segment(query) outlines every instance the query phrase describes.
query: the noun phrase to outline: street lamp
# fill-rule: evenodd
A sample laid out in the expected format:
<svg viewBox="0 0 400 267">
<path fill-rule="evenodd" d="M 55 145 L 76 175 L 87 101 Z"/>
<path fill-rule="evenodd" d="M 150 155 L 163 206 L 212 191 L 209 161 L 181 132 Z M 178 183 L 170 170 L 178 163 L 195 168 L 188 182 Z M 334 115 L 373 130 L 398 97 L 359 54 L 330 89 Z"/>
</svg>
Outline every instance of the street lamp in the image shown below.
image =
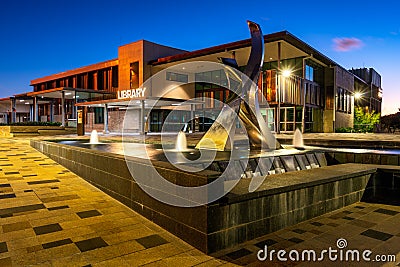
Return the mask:
<svg viewBox="0 0 400 267">
<path fill-rule="evenodd" d="M 362 93 L 360 92 L 355 92 L 354 94 L 354 98 L 358 100 L 359 99 L 361 99 L 362 95 Z"/>
<path fill-rule="evenodd" d="M 290 76 L 292 72 L 290 69 L 284 69 L 286 70 L 282 70 L 282 76 L 286 78 L 289 77 L 290 77 Z"/>
</svg>

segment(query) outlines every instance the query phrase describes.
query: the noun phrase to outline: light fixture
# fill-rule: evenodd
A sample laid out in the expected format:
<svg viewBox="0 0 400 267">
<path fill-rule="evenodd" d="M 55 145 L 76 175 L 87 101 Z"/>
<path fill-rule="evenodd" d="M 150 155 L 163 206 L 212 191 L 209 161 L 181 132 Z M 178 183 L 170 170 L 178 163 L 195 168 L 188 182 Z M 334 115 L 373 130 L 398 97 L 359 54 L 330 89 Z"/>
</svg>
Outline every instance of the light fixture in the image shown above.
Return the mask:
<svg viewBox="0 0 400 267">
<path fill-rule="evenodd" d="M 23 102 L 26 100 L 22 99 L 18 101 Z"/>
<path fill-rule="evenodd" d="M 354 95 L 355 99 L 360 99 L 362 97 L 362 93 L 360 92 L 355 92 Z"/>
<path fill-rule="evenodd" d="M 67 93 L 64 94 L 66 95 L 71 95 L 72 93 L 71 92 L 67 92 Z"/>
<path fill-rule="evenodd" d="M 282 76 L 285 77 L 289 77 L 291 75 L 292 71 L 288 69 L 286 69 L 282 71 Z"/>
</svg>

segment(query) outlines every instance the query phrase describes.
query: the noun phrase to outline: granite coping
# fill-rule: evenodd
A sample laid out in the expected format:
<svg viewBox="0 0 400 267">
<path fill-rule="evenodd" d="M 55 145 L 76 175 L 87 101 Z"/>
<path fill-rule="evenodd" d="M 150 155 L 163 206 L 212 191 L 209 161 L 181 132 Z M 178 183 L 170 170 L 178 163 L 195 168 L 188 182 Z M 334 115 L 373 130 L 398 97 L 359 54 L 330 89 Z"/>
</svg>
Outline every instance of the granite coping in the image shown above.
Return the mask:
<svg viewBox="0 0 400 267">
<path fill-rule="evenodd" d="M 149 165 L 150 160 L 145 159 L 131 156 L 126 156 L 118 154 L 106 152 L 102 151 L 79 147 L 62 144 L 49 140 L 36 140 L 30 139 L 31 146 L 36 147 L 35 143 L 39 146 L 43 144 L 55 147 L 59 147 L 74 150 L 81 151 L 88 154 L 98 155 L 104 157 L 118 159 L 126 161 L 132 161 L 139 164 Z M 159 161 L 155 160 L 151 160 L 151 163 L 154 167 L 168 169 L 174 171 L 182 171 L 167 162 Z M 201 176 L 207 179 L 211 179 L 213 180 L 218 177 L 220 173 L 215 171 L 209 170 L 203 170 L 196 173 L 196 175 Z M 190 166 L 186 166 L 186 168 L 190 168 Z"/>
<path fill-rule="evenodd" d="M 258 189 L 253 192 L 249 192 L 250 179 L 241 179 L 235 187 L 224 198 L 224 202 L 230 203 L 242 201 L 246 199 L 258 198 L 264 196 L 278 194 L 291 191 L 338 181 L 360 176 L 369 175 L 377 172 L 378 168 L 385 169 L 379 165 L 348 163 L 337 165 L 327 166 L 319 168 L 279 174 L 268 175 Z M 399 167 L 397 166 L 388 166 L 391 167 Z"/>
<path fill-rule="evenodd" d="M 400 141 L 390 140 L 357 140 L 351 139 L 353 140 L 347 139 L 328 139 L 319 138 L 317 139 L 313 138 L 309 138 L 305 135 L 303 140 L 305 145 L 317 145 L 323 147 L 334 147 L 357 148 L 377 148 L 392 149 L 396 149 L 400 148 Z M 286 137 L 278 137 L 277 140 L 282 144 L 292 144 L 294 138 Z"/>
</svg>

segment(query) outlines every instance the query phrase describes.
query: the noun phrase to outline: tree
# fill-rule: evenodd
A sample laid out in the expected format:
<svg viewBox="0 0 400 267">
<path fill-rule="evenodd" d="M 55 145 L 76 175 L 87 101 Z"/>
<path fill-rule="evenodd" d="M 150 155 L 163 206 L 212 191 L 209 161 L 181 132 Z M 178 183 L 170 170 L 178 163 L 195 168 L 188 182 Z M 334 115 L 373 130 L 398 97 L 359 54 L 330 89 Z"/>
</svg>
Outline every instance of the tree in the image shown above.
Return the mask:
<svg viewBox="0 0 400 267">
<path fill-rule="evenodd" d="M 373 132 L 374 130 L 374 126 L 380 122 L 380 113 L 375 113 L 375 111 L 367 112 L 361 107 L 355 107 L 354 112 L 354 128 L 356 131 L 365 132 Z"/>
<path fill-rule="evenodd" d="M 400 128 L 400 112 L 398 112 L 394 114 L 390 114 L 388 115 L 382 116 L 381 121 L 385 128 L 389 129 L 391 127 L 395 129 L 396 128 Z"/>
</svg>

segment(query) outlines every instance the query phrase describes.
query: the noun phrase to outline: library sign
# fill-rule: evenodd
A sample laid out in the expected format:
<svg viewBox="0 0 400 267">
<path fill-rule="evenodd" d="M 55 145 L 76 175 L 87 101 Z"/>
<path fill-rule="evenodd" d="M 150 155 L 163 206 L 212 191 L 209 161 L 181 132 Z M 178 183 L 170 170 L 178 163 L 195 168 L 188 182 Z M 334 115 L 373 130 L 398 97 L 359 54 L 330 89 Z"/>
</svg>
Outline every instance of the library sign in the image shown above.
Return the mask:
<svg viewBox="0 0 400 267">
<path fill-rule="evenodd" d="M 139 88 L 135 89 L 131 89 L 123 90 L 118 91 L 118 99 L 133 99 L 144 98 L 145 96 L 145 94 L 146 88 Z"/>
</svg>

